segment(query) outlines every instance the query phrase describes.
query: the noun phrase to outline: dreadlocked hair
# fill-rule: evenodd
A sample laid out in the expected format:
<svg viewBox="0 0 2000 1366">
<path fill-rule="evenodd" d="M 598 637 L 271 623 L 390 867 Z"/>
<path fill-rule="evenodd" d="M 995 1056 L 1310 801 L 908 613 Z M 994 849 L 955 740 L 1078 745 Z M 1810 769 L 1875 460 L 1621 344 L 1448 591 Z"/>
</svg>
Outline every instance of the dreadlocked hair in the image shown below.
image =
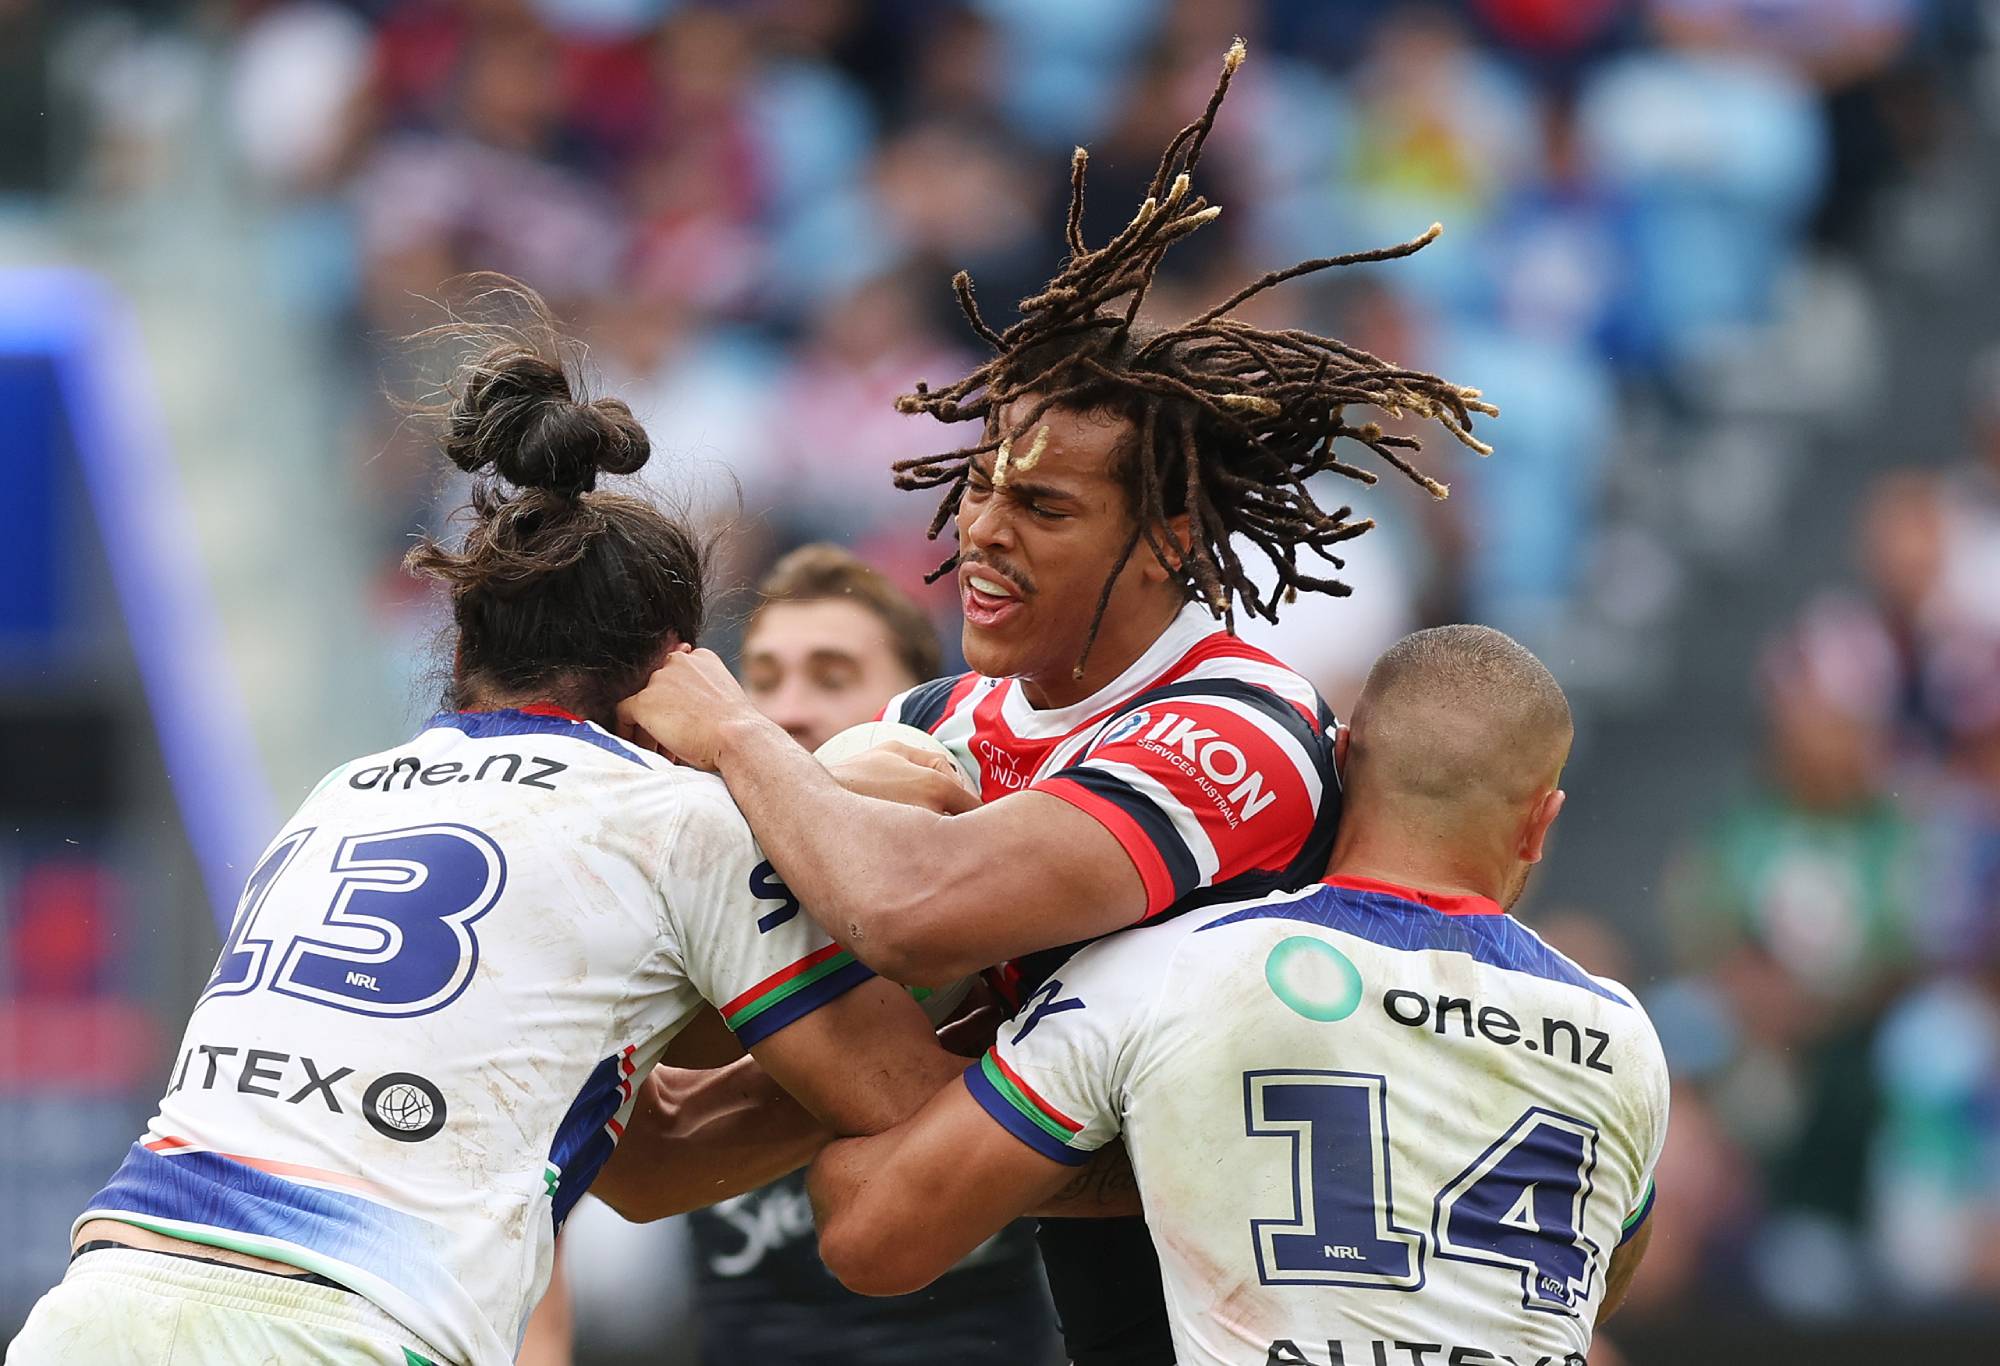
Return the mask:
<svg viewBox="0 0 2000 1366">
<path fill-rule="evenodd" d="M 1261 330 L 1229 316 L 1239 305 L 1278 284 L 1327 269 L 1406 257 L 1436 240 L 1440 225 L 1398 246 L 1306 261 L 1264 275 L 1199 315 L 1169 330 L 1139 324 L 1138 315 L 1167 249 L 1214 220 L 1222 210 L 1192 191 L 1192 175 L 1245 48 L 1235 40 L 1203 113 L 1169 142 L 1138 214 L 1103 246 L 1091 249 L 1081 234 L 1088 153 L 1074 150 L 1066 231 L 1068 262 L 1040 293 L 1020 302 L 1021 321 L 997 331 L 981 316 L 967 272 L 952 281 L 960 308 L 993 356 L 957 382 L 935 391 L 922 381 L 896 401 L 900 412 L 985 424 L 979 443 L 894 465 L 897 488 L 946 489 L 927 534 L 935 539 L 958 512 L 977 456 L 995 452 L 994 484 L 1038 461 L 1048 436 L 1037 424 L 1051 409 L 1120 415 L 1137 430 L 1118 472 L 1135 501 L 1135 525 L 1101 592 L 1074 676 L 1081 677 L 1117 579 L 1141 542 L 1219 617 L 1233 626 L 1236 607 L 1270 621 L 1301 589 L 1346 596 L 1348 585 L 1299 565 L 1301 550 L 1341 570 L 1334 547 L 1371 529 L 1373 520 L 1350 520 L 1352 508 L 1322 509 L 1306 481 L 1328 471 L 1372 486 L 1377 474 L 1339 459 L 1334 442 L 1348 437 L 1440 500 L 1449 490 L 1412 463 L 1421 441 L 1349 415 L 1353 408 L 1430 420 L 1483 457 L 1492 449 L 1472 434 L 1474 414 L 1498 415 L 1476 390 L 1393 364 L 1341 341 L 1297 329 Z M 1239 538 L 1270 559 L 1278 582 L 1267 596 L 1246 571 L 1236 545 Z M 1023 416 L 1002 431 L 1001 411 L 1032 394 Z M 957 566 L 956 552 L 928 576 L 932 582 Z M 1184 514 L 1189 522 L 1184 542 L 1168 526 Z"/>
</svg>

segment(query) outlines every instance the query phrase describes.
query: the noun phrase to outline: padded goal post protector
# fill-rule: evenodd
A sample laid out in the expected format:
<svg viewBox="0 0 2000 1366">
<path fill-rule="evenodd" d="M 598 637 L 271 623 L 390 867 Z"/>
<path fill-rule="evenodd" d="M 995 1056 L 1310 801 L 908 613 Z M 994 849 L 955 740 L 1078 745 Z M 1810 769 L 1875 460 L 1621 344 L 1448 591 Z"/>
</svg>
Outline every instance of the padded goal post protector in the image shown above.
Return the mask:
<svg viewBox="0 0 2000 1366">
<path fill-rule="evenodd" d="M 17 643 L 52 639 L 61 605 L 53 493 L 63 461 L 74 461 L 105 557 L 169 781 L 217 923 L 226 934 L 243 881 L 279 817 L 235 679 L 230 673 L 225 638 L 201 567 L 164 420 L 150 388 L 148 359 L 130 309 L 104 281 L 85 271 L 67 268 L 0 269 L 0 372 L 12 376 L 30 421 L 0 423 L 0 470 L 21 474 L 26 492 L 23 539 L 10 542 L 29 595 L 19 608 Z"/>
</svg>

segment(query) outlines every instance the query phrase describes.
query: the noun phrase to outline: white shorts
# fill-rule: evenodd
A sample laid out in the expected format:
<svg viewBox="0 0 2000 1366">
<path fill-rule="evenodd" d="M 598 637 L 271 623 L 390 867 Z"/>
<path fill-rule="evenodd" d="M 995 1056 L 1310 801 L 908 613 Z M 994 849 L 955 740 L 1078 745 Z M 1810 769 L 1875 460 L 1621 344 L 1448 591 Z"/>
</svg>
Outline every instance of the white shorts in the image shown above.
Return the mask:
<svg viewBox="0 0 2000 1366">
<path fill-rule="evenodd" d="M 41 1298 L 5 1354 L 5 1366 L 261 1366 L 269 1362 L 329 1363 L 342 1366 L 447 1366 L 445 1360 L 368 1300 L 346 1290 L 252 1270 L 135 1249 L 101 1249 L 76 1257 L 62 1282 Z"/>
</svg>

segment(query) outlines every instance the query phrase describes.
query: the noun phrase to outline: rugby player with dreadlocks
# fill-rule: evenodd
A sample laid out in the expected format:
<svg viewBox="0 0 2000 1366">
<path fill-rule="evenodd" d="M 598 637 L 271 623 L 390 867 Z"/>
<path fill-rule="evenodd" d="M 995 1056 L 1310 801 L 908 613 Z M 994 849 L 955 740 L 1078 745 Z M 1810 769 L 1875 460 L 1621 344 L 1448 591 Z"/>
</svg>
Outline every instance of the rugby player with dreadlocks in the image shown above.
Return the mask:
<svg viewBox="0 0 2000 1366">
<path fill-rule="evenodd" d="M 1333 717 L 1307 680 L 1230 632 L 1237 610 L 1270 619 L 1299 590 L 1345 594 L 1336 548 L 1372 524 L 1319 504 L 1308 481 L 1328 471 L 1371 485 L 1377 474 L 1344 460 L 1343 437 L 1440 498 L 1447 490 L 1412 464 L 1417 438 L 1385 431 L 1377 418 L 1420 417 L 1483 454 L 1474 415 L 1494 413 L 1477 392 L 1302 330 L 1258 330 L 1230 315 L 1254 294 L 1317 270 L 1407 256 L 1435 238 L 1436 228 L 1399 247 L 1307 261 L 1263 276 L 1177 328 L 1149 329 L 1138 316 L 1165 252 L 1220 213 L 1193 189 L 1193 174 L 1244 49 L 1235 44 L 1204 112 L 1169 143 L 1138 214 L 1102 247 L 1081 236 L 1087 154 L 1073 158 L 1065 267 L 1005 331 L 987 325 L 963 272 L 953 281 L 961 307 L 992 357 L 956 383 L 903 396 L 901 410 L 980 426 L 976 442 L 895 467 L 899 488 L 944 490 L 930 534 L 955 526 L 958 547 L 937 573 L 957 572 L 969 673 L 919 686 L 890 703 L 886 716 L 934 733 L 978 781 L 984 803 L 948 816 L 852 796 L 750 703 L 713 653 L 676 654 L 620 712 L 627 729 L 686 762 L 719 771 L 782 877 L 821 926 L 876 970 L 908 984 L 936 985 L 984 969 L 1027 1018 L 1072 1007 L 1050 974 L 1078 943 L 1218 899 L 1304 885 L 1325 868 L 1339 812 Z M 1156 1258 L 1141 1220 L 1044 1220 L 1041 1242 L 1072 1360 L 1084 1364 L 1171 1361 Z M 1246 547 L 1271 561 L 1277 587 L 1263 591 L 1241 560 Z M 1011 1103 L 974 1066 L 967 1080 L 989 1109 Z"/>
</svg>

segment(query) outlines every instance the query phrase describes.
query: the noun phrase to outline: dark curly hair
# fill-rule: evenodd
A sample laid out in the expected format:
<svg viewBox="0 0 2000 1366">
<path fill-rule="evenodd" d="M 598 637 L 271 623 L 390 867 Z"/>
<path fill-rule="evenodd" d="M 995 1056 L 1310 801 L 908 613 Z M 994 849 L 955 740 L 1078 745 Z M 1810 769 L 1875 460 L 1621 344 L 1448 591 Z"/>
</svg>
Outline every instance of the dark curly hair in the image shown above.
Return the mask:
<svg viewBox="0 0 2000 1366">
<path fill-rule="evenodd" d="M 999 332 L 984 321 L 965 271 L 952 281 L 963 313 L 994 355 L 962 379 L 935 391 L 923 382 L 897 401 L 902 412 L 985 424 L 979 443 L 894 466 L 899 489 L 946 488 L 928 534 L 935 540 L 960 506 L 975 458 L 995 451 L 994 482 L 1035 463 L 1047 438 L 1035 426 L 1050 409 L 1113 413 L 1137 430 L 1120 470 L 1133 501 L 1136 522 L 1100 595 L 1076 674 L 1080 677 L 1117 577 L 1143 539 L 1160 562 L 1181 576 L 1186 590 L 1232 624 L 1235 606 L 1275 622 L 1279 604 L 1303 589 L 1345 596 L 1347 585 L 1299 566 L 1301 548 L 1340 569 L 1332 547 L 1371 528 L 1371 520 L 1350 521 L 1351 508 L 1320 508 L 1306 481 L 1328 471 L 1371 485 L 1378 476 L 1337 457 L 1335 441 L 1348 437 L 1440 499 L 1449 490 L 1410 462 L 1421 442 L 1349 416 L 1351 407 L 1428 419 L 1483 456 L 1491 450 L 1471 433 L 1475 414 L 1498 414 L 1476 391 L 1384 360 L 1338 340 L 1295 329 L 1261 330 L 1228 316 L 1238 305 L 1276 284 L 1326 269 L 1408 256 L 1437 238 L 1439 226 L 1395 247 L 1306 261 L 1262 276 L 1198 316 L 1172 329 L 1147 329 L 1136 318 L 1166 251 L 1222 212 L 1192 191 L 1192 175 L 1245 48 L 1235 41 L 1204 112 L 1170 141 L 1137 215 L 1103 247 L 1089 248 L 1081 232 L 1087 152 L 1074 151 L 1066 232 L 1069 260 L 1043 291 L 1021 302 L 1021 320 Z M 1249 576 L 1232 541 L 1241 536 L 1275 566 L 1278 587 L 1267 597 Z M 1023 416 L 1002 432 L 1001 410 L 1031 395 Z M 1190 520 L 1184 544 L 1166 526 L 1183 514 Z M 955 553 L 930 576 L 938 578 L 957 565 Z"/>
</svg>

